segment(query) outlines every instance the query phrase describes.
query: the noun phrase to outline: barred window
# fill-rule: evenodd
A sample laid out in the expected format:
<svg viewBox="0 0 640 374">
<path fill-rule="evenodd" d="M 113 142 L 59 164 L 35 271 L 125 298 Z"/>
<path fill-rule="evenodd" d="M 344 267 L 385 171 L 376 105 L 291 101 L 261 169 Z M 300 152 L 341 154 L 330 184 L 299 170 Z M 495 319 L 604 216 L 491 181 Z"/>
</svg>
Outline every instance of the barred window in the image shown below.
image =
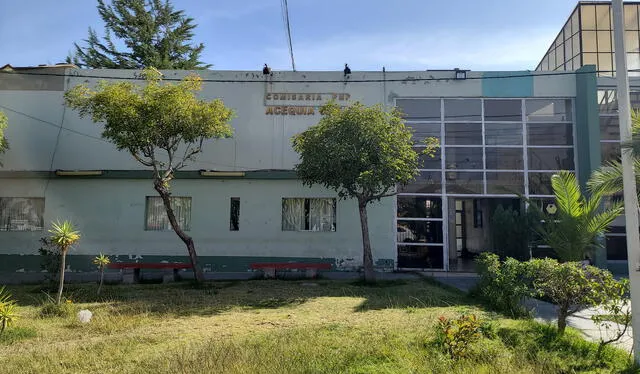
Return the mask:
<svg viewBox="0 0 640 374">
<path fill-rule="evenodd" d="M 146 223 L 145 230 L 156 231 L 172 230 L 161 196 L 146 196 Z M 171 197 L 171 205 L 177 222 L 180 228 L 185 231 L 189 231 L 191 227 L 191 207 L 192 201 L 191 197 Z"/>
<path fill-rule="evenodd" d="M 43 231 L 44 223 L 43 215 L 44 216 L 45 198 L 30 198 L 2 197 L 0 200 L 0 231 Z"/>
<path fill-rule="evenodd" d="M 282 231 L 336 231 L 336 198 L 282 198 Z"/>
</svg>

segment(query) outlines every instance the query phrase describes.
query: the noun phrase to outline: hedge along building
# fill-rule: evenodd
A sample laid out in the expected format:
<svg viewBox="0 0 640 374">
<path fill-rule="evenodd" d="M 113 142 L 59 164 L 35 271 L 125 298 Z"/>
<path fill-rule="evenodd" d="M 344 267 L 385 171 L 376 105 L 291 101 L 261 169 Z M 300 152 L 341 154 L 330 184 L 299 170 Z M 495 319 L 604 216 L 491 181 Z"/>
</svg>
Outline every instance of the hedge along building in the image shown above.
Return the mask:
<svg viewBox="0 0 640 374">
<path fill-rule="evenodd" d="M 545 200 L 551 196 L 549 177 L 558 169 L 576 170 L 583 184 L 592 169 L 600 164 L 596 76 L 591 66 L 574 73 L 425 71 L 401 72 L 355 72 L 345 77 L 342 72 L 276 72 L 267 76 L 257 72 L 198 71 L 205 82 L 200 96 L 205 99 L 220 98 L 238 114 L 232 123 L 236 133 L 233 138 L 207 141 L 196 162 L 177 174 L 172 189 L 180 223 L 194 239 L 201 262 L 208 271 L 247 271 L 252 262 L 279 261 L 318 261 L 331 263 L 336 270 L 352 270 L 361 264 L 362 248 L 357 205 L 353 200 L 337 200 L 336 192 L 317 186 L 310 188 L 301 185 L 292 170 L 299 157 L 291 148 L 290 137 L 319 122 L 318 107 L 332 98 L 343 106 L 355 101 L 401 107 L 417 140 L 432 136 L 439 137 L 442 147 L 434 159 L 426 158 L 417 180 L 399 189 L 399 196 L 387 198 L 369 207 L 369 225 L 375 265 L 382 269 L 408 268 L 456 271 L 461 252 L 490 249 L 490 213 L 499 204 L 513 204 L 518 195 Z M 68 257 L 69 271 L 92 270 L 90 258 L 102 251 L 116 261 L 187 261 L 185 248 L 169 226 L 161 203 L 153 189 L 150 171 L 100 137 L 101 127 L 64 106 L 63 92 L 78 83 L 94 84 L 100 79 L 135 79 L 140 72 L 128 70 L 83 70 L 62 66 L 23 70 L 14 68 L 0 75 L 0 108 L 8 115 L 10 125 L 6 132 L 12 148 L 3 156 L 0 187 L 0 272 L 39 271 L 38 238 L 47 235 L 46 228 L 53 219 L 71 219 L 84 236 Z M 164 71 L 166 79 L 182 79 L 188 71 Z"/>
</svg>

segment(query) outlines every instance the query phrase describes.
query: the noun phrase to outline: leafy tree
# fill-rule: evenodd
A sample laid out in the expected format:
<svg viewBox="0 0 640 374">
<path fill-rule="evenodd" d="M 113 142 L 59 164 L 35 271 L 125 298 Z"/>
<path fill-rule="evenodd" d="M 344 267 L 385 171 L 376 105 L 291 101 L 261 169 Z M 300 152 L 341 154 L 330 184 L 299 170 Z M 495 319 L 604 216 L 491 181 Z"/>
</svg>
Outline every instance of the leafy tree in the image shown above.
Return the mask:
<svg viewBox="0 0 640 374">
<path fill-rule="evenodd" d="M 185 16 L 182 10 L 176 11 L 169 0 L 113 0 L 110 6 L 103 0 L 98 0 L 98 11 L 105 24 L 105 36 L 101 41 L 94 29 L 89 28 L 89 37 L 85 40 L 86 48 L 74 43 L 75 55 L 67 57 L 67 62 L 89 68 L 139 69 L 147 67 L 154 67 L 160 69 L 205 69 L 211 66 L 203 64 L 199 59 L 204 48 L 203 44 L 194 45 L 190 44 L 196 24 L 192 18 Z M 115 44 L 124 44 L 125 50 L 118 49 Z M 114 42 L 112 35 L 119 39 Z"/>
<path fill-rule="evenodd" d="M 623 180 L 622 165 L 620 160 L 610 161 L 593 172 L 590 179 L 587 184 L 590 191 L 601 195 L 617 195 L 623 193 Z M 638 196 L 640 197 L 640 111 L 632 111 L 632 138 L 630 142 L 622 144 L 622 150 L 627 149 L 631 151 L 633 158 L 637 189 Z"/>
<path fill-rule="evenodd" d="M 78 110 L 81 116 L 89 116 L 97 123 L 104 123 L 103 137 L 115 145 L 117 149 L 127 151 L 141 164 L 153 169 L 153 186 L 163 201 L 168 218 L 174 231 L 186 245 L 194 271 L 196 280 L 202 281 L 204 277 L 197 260 L 197 256 L 193 239 L 179 226 L 174 213 L 171 200 L 170 182 L 174 179 L 174 173 L 186 167 L 190 161 L 195 161 L 196 155 L 202 152 L 204 141 L 210 139 L 231 137 L 233 132 L 229 124 L 233 114 L 232 110 L 226 107 L 221 100 L 206 101 L 197 98 L 195 93 L 201 89 L 202 83 L 200 78 L 192 75 L 175 84 L 166 84 L 162 82 L 161 74 L 155 69 L 146 69 L 143 73 L 148 83 L 142 86 L 129 82 L 100 82 L 96 90 L 89 89 L 85 84 L 74 87 L 65 94 L 66 105 Z"/>
<path fill-rule="evenodd" d="M 557 307 L 557 321 L 558 333 L 562 335 L 566 327 L 566 321 L 569 316 L 582 309 L 599 305 L 606 302 L 613 295 L 619 294 L 619 290 L 624 286 L 617 282 L 609 271 L 590 266 L 583 266 L 577 262 L 558 263 L 555 259 L 534 259 L 529 262 L 530 271 L 534 276 L 533 286 L 538 294 L 551 300 Z"/>
<path fill-rule="evenodd" d="M 52 228 L 48 231 L 51 235 L 50 239 L 52 243 L 58 247 L 61 258 L 60 263 L 59 280 L 59 284 L 56 302 L 60 306 L 64 284 L 65 268 L 66 256 L 70 247 L 80 239 L 80 234 L 68 220 L 61 223 L 57 222 L 52 223 Z"/>
<path fill-rule="evenodd" d="M 100 274 L 99 286 L 97 291 L 97 295 L 99 295 L 100 294 L 103 283 L 104 277 L 104 271 L 107 265 L 108 266 L 111 262 L 109 258 L 109 257 L 100 253 L 100 255 L 95 257 L 92 261 L 93 264 L 97 266 Z"/>
<path fill-rule="evenodd" d="M 385 111 L 380 105 L 367 107 L 357 102 L 343 109 L 334 102 L 330 102 L 319 109 L 323 117 L 318 124 L 293 137 L 292 141 L 294 150 L 300 154 L 300 163 L 294 167 L 299 177 L 306 185 L 320 184 L 337 191 L 339 199 L 353 198 L 357 200 L 360 218 L 363 244 L 363 261 L 365 282 L 375 281 L 367 215 L 367 205 L 384 197 L 395 195 L 396 184 L 404 184 L 415 178 L 419 164 L 418 155 L 413 148 L 414 143 L 410 129 L 405 126 L 398 110 Z M 433 155 L 437 146 L 437 140 L 430 139 L 425 152 Z"/>
<path fill-rule="evenodd" d="M 602 194 L 593 192 L 589 200 L 582 195 L 577 179 L 574 174 L 563 170 L 560 173 L 552 176 L 551 181 L 557 207 L 557 212 L 551 215 L 544 212 L 540 212 L 544 218 L 544 223 L 538 226 L 538 231 L 541 241 L 553 249 L 561 261 L 582 261 L 586 255 L 603 244 L 599 240 L 600 236 L 606 232 L 607 228 L 623 211 L 623 207 L 620 202 L 613 203 L 609 209 L 601 209 Z M 535 208 L 535 204 L 530 205 Z"/>
<path fill-rule="evenodd" d="M 4 153 L 5 151 L 9 149 L 9 145 L 4 133 L 8 125 L 8 120 L 5 114 L 1 111 L 0 112 L 0 154 Z M 2 163 L 0 163 L 1 167 Z"/>
</svg>

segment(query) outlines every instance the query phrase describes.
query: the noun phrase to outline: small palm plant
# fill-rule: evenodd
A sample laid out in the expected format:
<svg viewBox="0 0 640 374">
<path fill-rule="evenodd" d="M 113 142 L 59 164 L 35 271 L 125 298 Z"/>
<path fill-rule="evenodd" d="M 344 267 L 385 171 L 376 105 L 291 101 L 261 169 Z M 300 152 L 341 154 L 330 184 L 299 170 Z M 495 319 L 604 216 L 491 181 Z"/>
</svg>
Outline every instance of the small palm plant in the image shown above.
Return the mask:
<svg viewBox="0 0 640 374">
<path fill-rule="evenodd" d="M 540 225 L 537 230 L 543 243 L 551 247 L 562 261 L 582 261 L 585 255 L 597 247 L 602 245 L 597 239 L 603 234 L 616 217 L 623 213 L 623 206 L 617 202 L 608 209 L 601 209 L 602 194 L 594 191 L 588 200 L 582 195 L 579 184 L 574 174 L 566 171 L 562 171 L 552 177 L 551 181 L 557 207 L 557 212 L 552 215 L 541 212 L 545 218 L 544 224 Z"/>
<path fill-rule="evenodd" d="M 56 301 L 59 306 L 61 302 L 64 282 L 66 255 L 70 247 L 80 239 L 80 235 L 79 231 L 76 231 L 72 223 L 68 221 L 63 222 L 53 222 L 52 227 L 48 232 L 52 234 L 50 238 L 53 244 L 59 248 L 61 259 L 60 264 L 59 285 L 57 297 Z"/>
<path fill-rule="evenodd" d="M 17 309 L 15 301 L 12 299 L 12 295 L 3 287 L 0 287 L 0 334 L 2 334 L 6 328 L 6 327 L 15 322 L 18 317 L 16 311 Z"/>
<path fill-rule="evenodd" d="M 97 266 L 100 273 L 100 277 L 99 286 L 97 292 L 98 296 L 100 294 L 103 283 L 104 275 L 104 271 L 107 265 L 109 265 L 111 262 L 108 256 L 104 255 L 105 254 L 100 253 L 100 255 L 95 257 L 92 262 Z"/>
</svg>

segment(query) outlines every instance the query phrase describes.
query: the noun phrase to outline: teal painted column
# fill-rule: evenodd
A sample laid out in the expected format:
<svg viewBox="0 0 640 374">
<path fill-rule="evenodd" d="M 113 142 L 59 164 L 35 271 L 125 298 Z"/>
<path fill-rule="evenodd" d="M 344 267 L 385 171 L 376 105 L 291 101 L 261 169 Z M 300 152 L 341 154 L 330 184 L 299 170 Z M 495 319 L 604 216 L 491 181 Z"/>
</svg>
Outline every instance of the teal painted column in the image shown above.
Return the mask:
<svg viewBox="0 0 640 374">
<path fill-rule="evenodd" d="M 598 168 L 601 163 L 600 132 L 599 123 L 599 113 L 597 97 L 597 85 L 596 70 L 594 65 L 588 65 L 577 70 L 576 79 L 575 120 L 576 128 L 577 164 L 577 172 L 580 183 L 584 192 L 586 189 L 586 184 L 592 171 Z"/>
<path fill-rule="evenodd" d="M 576 79 L 575 120 L 576 128 L 577 166 L 577 174 L 583 193 L 586 193 L 586 184 L 593 170 L 597 169 L 601 164 L 600 130 L 598 101 L 597 96 L 597 86 L 596 67 L 593 65 L 588 65 L 577 70 Z M 607 268 L 606 251 L 602 242 L 604 248 L 596 249 L 595 263 L 599 268 Z"/>
</svg>

